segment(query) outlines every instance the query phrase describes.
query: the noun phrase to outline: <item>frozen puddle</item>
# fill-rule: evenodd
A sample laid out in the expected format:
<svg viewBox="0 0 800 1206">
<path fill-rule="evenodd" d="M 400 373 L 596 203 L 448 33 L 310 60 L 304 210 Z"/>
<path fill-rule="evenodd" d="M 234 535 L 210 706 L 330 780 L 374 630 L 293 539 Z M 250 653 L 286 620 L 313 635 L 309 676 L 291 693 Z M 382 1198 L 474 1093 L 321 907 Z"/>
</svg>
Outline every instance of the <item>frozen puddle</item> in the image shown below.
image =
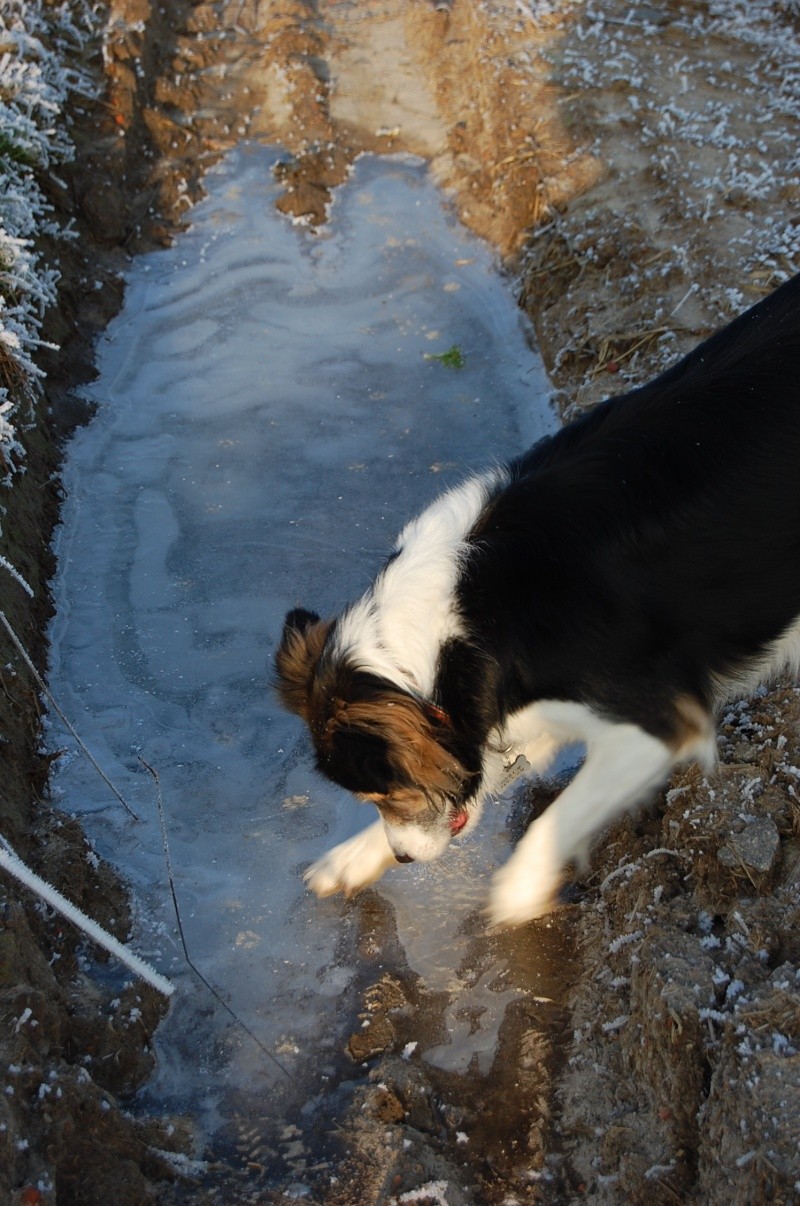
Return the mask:
<svg viewBox="0 0 800 1206">
<path fill-rule="evenodd" d="M 52 689 L 87 744 L 145 823 L 133 823 L 63 733 L 54 731 L 53 743 L 68 751 L 54 779 L 61 808 L 82 815 L 94 845 L 132 880 L 138 908 L 137 948 L 178 984 L 175 1002 L 159 1033 L 159 1071 L 146 1092 L 164 1109 L 191 1109 L 211 1130 L 244 1103 L 286 1092 L 287 1080 L 203 990 L 182 960 L 167 883 L 152 780 L 139 761 L 140 754 L 160 775 L 184 928 L 193 960 L 309 1097 L 332 1075 L 357 1008 L 356 904 L 308 897 L 300 873 L 319 853 L 371 821 L 370 809 L 316 778 L 301 723 L 279 710 L 268 686 L 268 669 L 286 609 L 299 603 L 330 614 L 365 587 L 404 521 L 466 471 L 515 452 L 552 426 L 543 370 L 527 344 L 520 316 L 486 249 L 461 229 L 417 161 L 363 159 L 336 199 L 329 226 L 320 236 L 292 226 L 273 209 L 275 151 L 242 147 L 208 178 L 209 194 L 174 247 L 139 259 L 132 268 L 124 307 L 99 348 L 99 377 L 90 390 L 99 414 L 70 444 L 53 629 Z M 468 918 L 485 900 L 487 873 L 508 851 L 502 808 L 483 832 L 435 866 L 396 869 L 376 889 L 392 907 L 406 963 L 432 991 L 448 994 L 445 1041 L 419 1046 L 414 1056 L 449 1071 L 490 1070 L 505 1009 L 520 991 L 501 956 L 470 971 Z M 455 345 L 465 358 L 459 371 L 433 358 Z"/>
</svg>

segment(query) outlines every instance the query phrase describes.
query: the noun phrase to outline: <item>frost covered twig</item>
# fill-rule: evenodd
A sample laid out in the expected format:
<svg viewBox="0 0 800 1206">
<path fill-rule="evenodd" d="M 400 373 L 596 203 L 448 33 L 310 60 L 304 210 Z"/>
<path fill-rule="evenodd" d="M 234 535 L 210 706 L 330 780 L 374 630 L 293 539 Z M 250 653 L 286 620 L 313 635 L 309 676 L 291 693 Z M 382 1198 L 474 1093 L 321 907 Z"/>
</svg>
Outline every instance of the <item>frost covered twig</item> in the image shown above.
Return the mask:
<svg viewBox="0 0 800 1206">
<path fill-rule="evenodd" d="M 121 943 L 27 866 L 4 838 L 0 837 L 0 866 L 52 907 L 63 915 L 89 937 L 168 998 L 174 991 L 174 985 L 128 948 Z"/>
<path fill-rule="evenodd" d="M 6 570 L 29 596 L 30 598 L 34 598 L 34 591 L 15 567 L 0 553 L 0 566 Z M 3 410 L 0 407 L 0 412 Z"/>
</svg>

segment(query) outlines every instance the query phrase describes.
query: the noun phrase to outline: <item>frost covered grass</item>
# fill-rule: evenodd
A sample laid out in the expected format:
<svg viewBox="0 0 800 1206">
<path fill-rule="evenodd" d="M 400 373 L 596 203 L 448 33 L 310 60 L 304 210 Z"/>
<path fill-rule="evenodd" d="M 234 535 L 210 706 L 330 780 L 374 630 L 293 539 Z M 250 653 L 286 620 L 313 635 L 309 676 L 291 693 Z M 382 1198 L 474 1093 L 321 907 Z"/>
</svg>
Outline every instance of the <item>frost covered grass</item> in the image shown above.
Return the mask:
<svg viewBox="0 0 800 1206">
<path fill-rule="evenodd" d="M 580 385 L 580 408 L 599 399 L 608 373 L 617 374 L 616 387 L 638 381 L 669 364 L 701 336 L 708 334 L 800 270 L 800 226 L 797 202 L 800 195 L 800 45 L 793 22 L 795 10 L 778 0 L 710 0 L 693 6 L 643 6 L 626 10 L 589 0 L 575 0 L 568 35 L 545 52 L 573 109 L 569 120 L 589 120 L 596 136 L 592 146 L 610 170 L 604 186 L 538 232 L 529 249 L 532 270 L 525 287 L 537 298 L 562 297 L 574 288 L 578 305 L 591 278 L 595 303 L 589 316 L 569 320 L 570 301 L 558 313 L 568 319 L 572 337 L 564 341 L 555 330 L 554 373 L 556 380 L 577 368 L 585 379 L 600 375 L 596 385 Z M 617 189 L 617 201 L 610 207 L 607 194 Z"/>
<path fill-rule="evenodd" d="M 56 266 L 47 262 L 37 243 L 43 236 L 58 239 L 71 236 L 69 228 L 60 224 L 45 196 L 43 181 L 72 157 L 73 149 L 62 113 L 70 94 L 90 92 L 89 77 L 67 64 L 75 58 L 97 19 L 86 0 L 71 0 L 61 5 L 48 6 L 43 0 L 5 0 L 0 9 L 0 478 L 7 486 L 22 468 L 24 457 L 20 434 L 32 420 L 32 405 L 41 384 L 41 372 L 36 362 L 36 350 L 42 345 L 41 330 L 46 310 L 55 302 L 59 275 Z"/>
</svg>

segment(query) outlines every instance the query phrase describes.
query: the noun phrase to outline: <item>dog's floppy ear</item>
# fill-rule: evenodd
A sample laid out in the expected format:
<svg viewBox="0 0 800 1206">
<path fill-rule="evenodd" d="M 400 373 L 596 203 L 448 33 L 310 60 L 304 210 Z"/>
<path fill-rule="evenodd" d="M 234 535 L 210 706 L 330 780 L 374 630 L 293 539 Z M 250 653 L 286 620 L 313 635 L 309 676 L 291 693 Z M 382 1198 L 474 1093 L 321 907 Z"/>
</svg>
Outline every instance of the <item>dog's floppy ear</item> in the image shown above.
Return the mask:
<svg viewBox="0 0 800 1206">
<path fill-rule="evenodd" d="M 415 788 L 432 797 L 448 798 L 459 795 L 471 775 L 443 741 L 449 725 L 439 718 L 445 715 L 437 707 L 431 715 L 427 704 L 387 685 L 350 701 L 339 700 L 325 727 L 321 763 L 323 769 L 349 790 L 390 794 L 395 789 Z"/>
<path fill-rule="evenodd" d="M 308 722 L 310 711 L 310 690 L 316 668 L 331 625 L 331 621 L 323 622 L 316 613 L 300 609 L 294 609 L 287 614 L 280 644 L 277 651 L 275 661 L 277 690 L 284 705 Z"/>
<path fill-rule="evenodd" d="M 428 795 L 446 798 L 462 794 L 465 783 L 472 777 L 449 746 L 450 723 L 445 713 L 434 706 L 414 700 L 403 699 L 402 704 L 394 702 L 391 707 L 387 727 L 390 734 L 390 756 L 398 775 L 414 785 L 423 787 Z"/>
</svg>

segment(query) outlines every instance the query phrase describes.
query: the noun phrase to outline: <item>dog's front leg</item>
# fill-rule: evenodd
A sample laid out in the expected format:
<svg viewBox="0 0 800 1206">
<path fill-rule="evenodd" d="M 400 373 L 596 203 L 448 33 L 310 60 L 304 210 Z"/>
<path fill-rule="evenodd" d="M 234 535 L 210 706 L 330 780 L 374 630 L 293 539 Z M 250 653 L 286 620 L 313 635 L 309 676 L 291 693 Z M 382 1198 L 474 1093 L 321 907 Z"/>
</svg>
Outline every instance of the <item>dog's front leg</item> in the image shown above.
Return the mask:
<svg viewBox="0 0 800 1206">
<path fill-rule="evenodd" d="M 349 896 L 376 881 L 388 867 L 397 863 L 388 841 L 383 822 L 379 820 L 347 841 L 338 845 L 329 851 L 305 872 L 304 879 L 309 888 L 322 898 L 340 891 Z"/>
<path fill-rule="evenodd" d="M 617 724 L 593 718 L 588 733 L 580 734 L 587 742 L 587 754 L 584 764 L 572 782 L 530 827 L 507 863 L 494 877 L 489 907 L 490 918 L 495 925 L 517 925 L 548 912 L 552 906 L 563 879 L 564 869 L 568 863 L 585 861 L 592 838 L 602 829 L 639 803 L 665 782 L 676 759 L 674 750 L 633 724 Z"/>
</svg>

